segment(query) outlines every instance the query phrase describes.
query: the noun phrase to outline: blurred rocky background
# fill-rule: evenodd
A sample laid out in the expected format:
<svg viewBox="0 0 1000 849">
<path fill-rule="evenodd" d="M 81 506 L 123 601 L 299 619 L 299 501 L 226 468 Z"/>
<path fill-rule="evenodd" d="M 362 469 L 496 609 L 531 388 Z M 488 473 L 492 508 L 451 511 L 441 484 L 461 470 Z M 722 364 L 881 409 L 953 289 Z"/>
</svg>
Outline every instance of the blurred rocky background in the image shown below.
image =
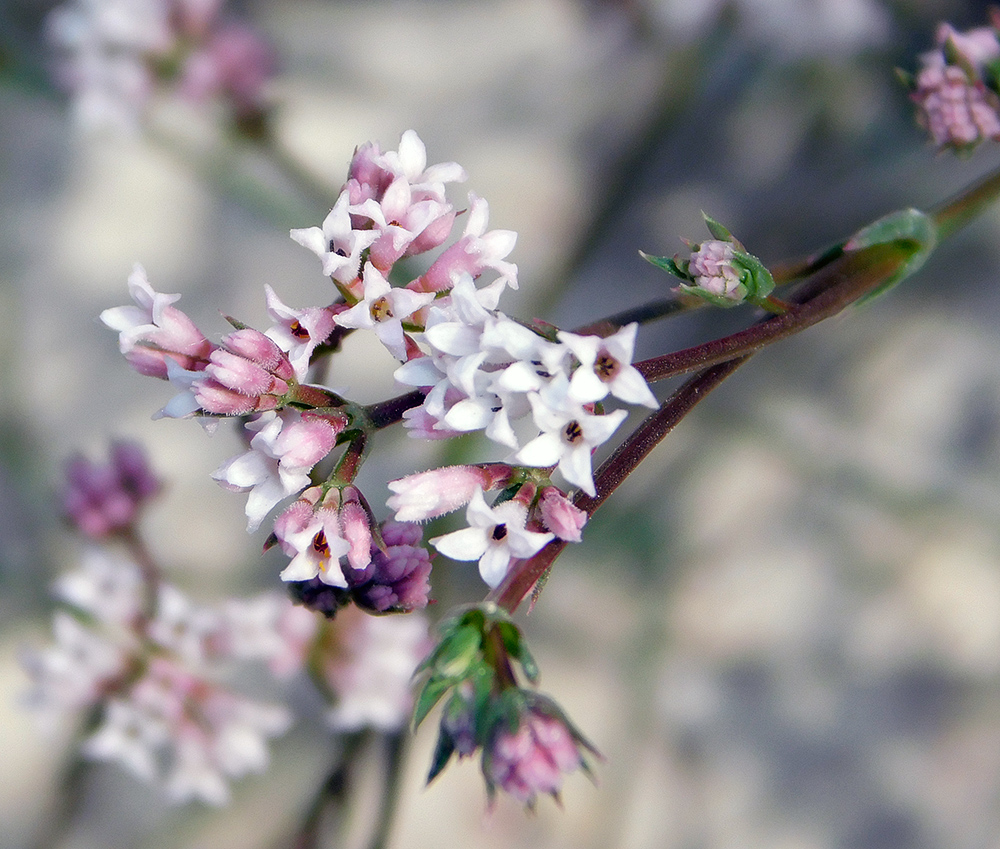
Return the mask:
<svg viewBox="0 0 1000 849">
<path fill-rule="evenodd" d="M 701 209 L 723 222 L 765 263 L 809 253 L 896 207 L 933 205 L 998 165 L 1000 153 L 985 147 L 968 159 L 936 154 L 917 127 L 893 67 L 913 68 L 942 18 L 963 29 L 985 21 L 985 4 L 927 0 L 716 0 L 247 2 L 242 7 L 279 48 L 278 127 L 282 144 L 318 177 L 315 197 L 305 198 L 247 149 L 220 161 L 185 115 L 160 118 L 205 154 L 193 164 L 154 138 L 89 138 L 72 129 L 64 102 L 21 63 L 41 72 L 41 25 L 52 3 L 0 0 L 0 752 L 0 846 L 29 847 L 66 755 L 63 740 L 43 737 L 18 701 L 28 683 L 16 660 L 19 645 L 48 641 L 50 580 L 78 558 L 78 544 L 57 520 L 54 496 L 63 460 L 76 449 L 99 455 L 111 435 L 142 439 L 169 486 L 147 527 L 176 584 L 205 599 L 272 586 L 279 568 L 244 531 L 243 499 L 220 490 L 207 475 L 238 446 L 225 429 L 209 440 L 193 422 L 149 421 L 170 390 L 128 370 L 97 314 L 126 300 L 125 277 L 140 260 L 157 290 L 184 293 L 183 304 L 209 336 L 225 332 L 219 310 L 262 326 L 266 282 L 291 305 L 319 302 L 328 290 L 313 256 L 288 239 L 287 229 L 320 223 L 356 144 L 376 138 L 389 148 L 412 126 L 427 143 L 429 161 L 458 160 L 471 175 L 466 187 L 490 201 L 492 227 L 517 229 L 521 289 L 510 311 L 571 327 L 658 296 L 671 282 L 636 253 L 671 254 L 704 235 Z M 990 849 L 1000 842 L 1000 208 L 944 244 L 919 274 L 889 294 L 757 355 L 689 416 L 588 526 L 585 544 L 565 553 L 524 628 L 542 667 L 542 682 L 604 753 L 597 789 L 577 775 L 566 783 L 562 810 L 545 799 L 533 817 L 505 799 L 489 814 L 475 766 L 463 763 L 424 790 L 432 729 L 416 736 L 391 845 L 395 849 L 451 846 L 655 849 Z M 114 766 L 93 766 L 68 847 L 266 847 L 282 845 L 335 749 L 319 724 L 303 724 L 276 747 L 272 772 L 240 783 L 228 810 L 171 809 Z M 689 345 L 736 328 L 746 315 L 705 310 L 643 329 L 638 357 Z M 371 370 L 334 379 L 371 401 L 392 391 L 390 359 L 361 350 Z M 394 444 L 399 466 L 374 468 L 368 498 L 381 501 L 376 475 L 416 470 L 427 457 L 403 438 Z M 449 600 L 476 600 L 481 586 L 469 579 Z"/>
</svg>

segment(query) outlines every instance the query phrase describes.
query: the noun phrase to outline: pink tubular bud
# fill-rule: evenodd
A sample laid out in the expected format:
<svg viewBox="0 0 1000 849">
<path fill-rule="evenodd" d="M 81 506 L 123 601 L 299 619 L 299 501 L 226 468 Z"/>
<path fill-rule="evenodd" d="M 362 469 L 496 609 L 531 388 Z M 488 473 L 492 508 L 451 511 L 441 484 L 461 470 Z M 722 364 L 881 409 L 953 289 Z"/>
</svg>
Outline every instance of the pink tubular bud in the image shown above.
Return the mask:
<svg viewBox="0 0 1000 849">
<path fill-rule="evenodd" d="M 209 377 L 197 381 L 192 388 L 197 403 L 204 412 L 218 415 L 235 416 L 275 409 L 278 399 L 274 396 L 247 396 L 225 386 Z"/>
<path fill-rule="evenodd" d="M 279 382 L 269 371 L 249 359 L 222 349 L 217 349 L 210 357 L 211 362 L 206 371 L 211 378 L 226 387 L 246 396 L 258 396 L 266 394 L 283 394 L 288 391 L 283 381 Z"/>
<path fill-rule="evenodd" d="M 395 494 L 387 500 L 387 506 L 394 511 L 396 520 L 403 522 L 416 522 L 428 520 L 448 513 L 468 504 L 478 489 L 488 490 L 494 482 L 494 477 L 488 468 L 461 465 L 440 468 L 407 476 L 388 483 L 390 490 Z"/>
<path fill-rule="evenodd" d="M 360 500 L 360 494 L 354 486 L 347 486 L 342 493 L 342 500 L 339 517 L 343 536 L 350 546 L 346 556 L 351 567 L 356 570 L 364 570 L 371 561 L 372 538 L 369 515 Z"/>
<path fill-rule="evenodd" d="M 225 348 L 232 353 L 245 358 L 259 365 L 269 372 L 276 373 L 279 369 L 284 370 L 284 363 L 287 359 L 286 355 L 274 341 L 261 332 L 251 328 L 243 328 L 227 335 L 222 341 Z M 285 375 L 279 375 L 286 379 Z"/>
<path fill-rule="evenodd" d="M 304 414 L 300 420 L 286 425 L 282 430 L 275 443 L 275 449 L 285 465 L 298 468 L 311 468 L 331 452 L 334 446 L 336 437 L 343 428 L 344 424 L 340 419 L 316 415 Z"/>
<path fill-rule="evenodd" d="M 561 539 L 568 542 L 580 542 L 582 538 L 582 530 L 588 520 L 588 516 L 586 512 L 576 507 L 558 488 L 550 486 L 543 489 L 538 505 L 543 526 Z"/>
</svg>

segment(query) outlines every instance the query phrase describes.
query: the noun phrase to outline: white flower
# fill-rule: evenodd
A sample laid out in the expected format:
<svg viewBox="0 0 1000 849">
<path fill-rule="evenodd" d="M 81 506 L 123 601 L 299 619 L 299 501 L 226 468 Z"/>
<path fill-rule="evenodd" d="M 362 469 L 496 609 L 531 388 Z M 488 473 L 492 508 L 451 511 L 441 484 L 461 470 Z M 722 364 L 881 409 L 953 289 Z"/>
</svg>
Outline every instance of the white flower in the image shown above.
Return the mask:
<svg viewBox="0 0 1000 849">
<path fill-rule="evenodd" d="M 482 489 L 477 489 L 468 506 L 466 516 L 469 527 L 430 540 L 431 544 L 440 552 L 453 559 L 463 561 L 478 560 L 480 572 L 485 582 L 492 587 L 498 586 L 507 573 L 511 559 L 531 557 L 555 536 L 550 533 L 541 533 L 526 530 L 527 511 L 524 505 L 514 501 L 507 501 L 493 507 L 486 504 Z"/>
<path fill-rule="evenodd" d="M 320 227 L 315 227 L 291 230 L 290 235 L 293 240 L 314 252 L 322 261 L 324 274 L 331 277 L 340 284 L 347 285 L 354 281 L 359 271 L 362 252 L 373 244 L 378 235 L 376 230 L 354 230 L 349 211 L 349 196 L 343 191 Z"/>
<path fill-rule="evenodd" d="M 148 782 L 154 781 L 158 773 L 158 750 L 169 742 L 170 730 L 162 719 L 152 715 L 127 700 L 113 699 L 106 704 L 100 727 L 84 741 L 81 751 L 88 758 L 101 761 L 118 761 L 137 777 Z"/>
<path fill-rule="evenodd" d="M 143 602 L 142 580 L 138 569 L 133 562 L 112 555 L 103 549 L 89 548 L 84 552 L 80 569 L 60 576 L 53 586 L 54 593 L 59 599 L 92 615 L 103 622 L 126 625 L 141 613 Z"/>
<path fill-rule="evenodd" d="M 609 393 L 627 403 L 644 405 L 655 409 L 659 405 L 642 375 L 631 364 L 638 325 L 633 323 L 620 329 L 617 333 L 603 339 L 597 336 L 582 336 L 562 331 L 558 333 L 558 338 L 572 353 L 581 364 L 571 375 L 569 393 L 575 401 L 585 404 L 603 400 Z"/>
<path fill-rule="evenodd" d="M 123 670 L 126 658 L 122 648 L 94 632 L 65 611 L 57 611 L 53 618 L 54 645 L 42 651 L 25 650 L 20 661 L 33 681 L 33 688 L 27 698 L 29 705 L 40 711 L 42 722 L 50 722 L 66 710 L 73 710 L 94 704 L 102 694 L 103 688 Z"/>
<path fill-rule="evenodd" d="M 160 584 L 155 618 L 149 623 L 148 630 L 149 637 L 163 647 L 175 653 L 194 666 L 200 664 L 204 659 L 208 641 L 222 625 L 221 619 L 215 611 L 194 604 L 181 592 L 170 584 Z"/>
<path fill-rule="evenodd" d="M 569 396 L 569 384 L 565 376 L 560 376 L 538 392 L 529 395 L 535 421 L 542 433 L 524 446 L 514 457 L 515 462 L 537 467 L 557 466 L 566 480 L 592 496 L 596 494 L 592 473 L 592 451 L 607 440 L 627 416 L 626 410 L 619 410 L 600 416 L 589 413 Z"/>
<path fill-rule="evenodd" d="M 429 292 L 423 293 L 404 288 L 393 287 L 371 263 L 366 263 L 363 276 L 364 298 L 349 310 L 336 316 L 335 322 L 343 327 L 372 329 L 388 350 L 399 360 L 406 360 L 406 352 L 402 322 L 422 307 L 427 305 L 435 299 L 434 293 Z"/>
<path fill-rule="evenodd" d="M 248 518 L 248 532 L 255 531 L 266 515 L 283 499 L 307 487 L 310 483 L 309 472 L 320 458 L 321 449 L 303 451 L 302 439 L 296 438 L 308 436 L 309 428 L 296 427 L 302 416 L 294 411 L 268 411 L 244 426 L 247 430 L 255 433 L 250 444 L 250 450 L 223 463 L 212 473 L 212 477 L 224 487 L 234 491 L 250 491 L 245 511 Z"/>
</svg>

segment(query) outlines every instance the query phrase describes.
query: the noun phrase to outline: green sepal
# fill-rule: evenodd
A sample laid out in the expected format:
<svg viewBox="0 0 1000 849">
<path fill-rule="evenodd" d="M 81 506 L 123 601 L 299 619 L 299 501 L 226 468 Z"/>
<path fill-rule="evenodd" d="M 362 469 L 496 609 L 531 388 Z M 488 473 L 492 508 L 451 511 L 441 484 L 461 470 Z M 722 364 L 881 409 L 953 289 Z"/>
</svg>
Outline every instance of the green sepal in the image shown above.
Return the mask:
<svg viewBox="0 0 1000 849">
<path fill-rule="evenodd" d="M 455 683 L 450 679 L 431 677 L 423 686 L 416 700 L 414 711 L 413 725 L 416 730 L 436 704 Z"/>
<path fill-rule="evenodd" d="M 450 735 L 443 731 L 439 733 L 426 783 L 429 784 L 440 774 L 448 763 L 455 751 L 455 745 L 453 740 Z"/>
<path fill-rule="evenodd" d="M 675 261 L 677 257 L 655 256 L 640 250 L 639 253 L 641 257 L 656 267 L 666 271 L 671 274 L 683 280 L 689 280 L 691 279 L 686 270 L 686 263 L 681 266 Z"/>
<path fill-rule="evenodd" d="M 844 252 L 849 253 L 880 245 L 895 245 L 909 255 L 898 270 L 876 289 L 859 299 L 856 303 L 863 303 L 887 291 L 920 268 L 935 248 L 937 241 L 937 228 L 931 216 L 913 207 L 891 213 L 864 227 L 844 243 Z"/>
<path fill-rule="evenodd" d="M 702 215 L 707 228 L 715 240 L 732 242 L 738 248 L 742 249 L 741 243 L 735 239 L 729 230 L 719 222 L 713 219 L 702 211 Z"/>
<path fill-rule="evenodd" d="M 519 628 L 510 621 L 497 623 L 498 629 L 505 649 L 510 657 L 519 663 L 525 675 L 532 684 L 537 683 L 539 672 L 537 665 L 527 647 Z"/>
</svg>

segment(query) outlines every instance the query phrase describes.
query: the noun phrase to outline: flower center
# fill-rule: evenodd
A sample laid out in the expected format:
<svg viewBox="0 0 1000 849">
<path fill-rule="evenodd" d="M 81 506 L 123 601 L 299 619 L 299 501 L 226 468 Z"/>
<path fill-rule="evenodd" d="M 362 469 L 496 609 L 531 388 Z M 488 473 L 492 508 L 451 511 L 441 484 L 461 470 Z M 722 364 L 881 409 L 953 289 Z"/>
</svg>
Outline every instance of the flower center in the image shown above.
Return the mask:
<svg viewBox="0 0 1000 849">
<path fill-rule="evenodd" d="M 386 297 L 382 296 L 371 303 L 370 310 L 371 315 L 374 321 L 380 322 L 388 318 L 392 318 L 393 316 L 390 303 Z"/>
<path fill-rule="evenodd" d="M 606 352 L 602 352 L 600 356 L 596 359 L 594 366 L 594 371 L 602 382 L 608 382 L 614 379 L 620 369 L 620 363 Z"/>
<path fill-rule="evenodd" d="M 491 534 L 493 541 L 498 542 L 502 541 L 507 535 L 507 529 L 505 523 L 495 525 Z"/>
<path fill-rule="evenodd" d="M 324 530 L 320 530 L 314 537 L 312 543 L 312 549 L 323 559 L 329 558 L 330 554 L 330 548 Z"/>
<path fill-rule="evenodd" d="M 299 339 L 309 339 L 309 331 L 300 324 L 298 320 L 293 320 L 289 328 L 292 335 Z"/>
<path fill-rule="evenodd" d="M 575 419 L 566 425 L 563 430 L 563 436 L 566 442 L 572 445 L 580 441 L 583 437 L 583 429 Z"/>
</svg>

